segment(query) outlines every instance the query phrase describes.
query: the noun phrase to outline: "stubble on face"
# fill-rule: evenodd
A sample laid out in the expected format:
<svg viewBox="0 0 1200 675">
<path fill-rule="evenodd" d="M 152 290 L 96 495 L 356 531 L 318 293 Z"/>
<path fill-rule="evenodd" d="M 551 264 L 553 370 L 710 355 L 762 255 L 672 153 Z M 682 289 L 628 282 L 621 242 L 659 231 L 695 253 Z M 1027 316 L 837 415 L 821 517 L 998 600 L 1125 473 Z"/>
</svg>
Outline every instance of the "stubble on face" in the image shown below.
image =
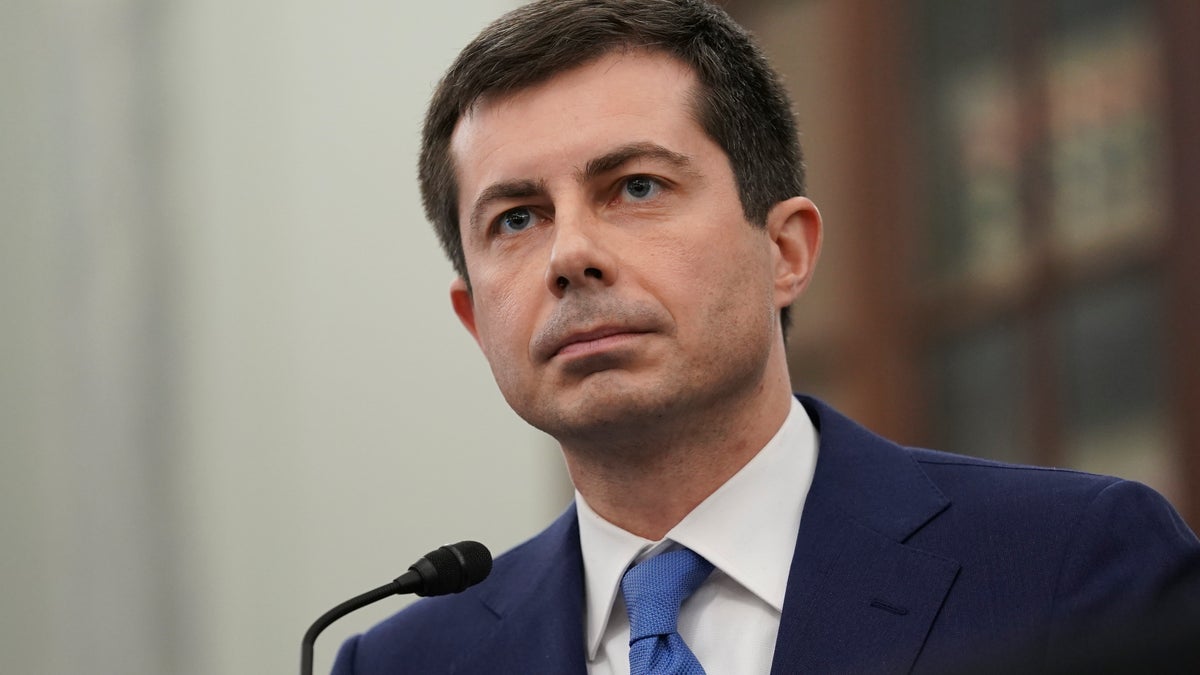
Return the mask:
<svg viewBox="0 0 1200 675">
<path fill-rule="evenodd" d="M 681 331 L 668 310 L 658 304 L 622 298 L 614 293 L 582 292 L 558 304 L 533 337 L 531 353 L 536 354 L 578 327 L 602 323 L 635 326 L 652 332 L 632 355 L 616 350 L 550 367 L 547 372 L 554 395 L 519 398 L 524 391 L 503 381 L 508 369 L 495 367 L 494 372 L 508 402 L 526 421 L 557 439 L 569 450 L 598 453 L 611 460 L 630 461 L 686 438 L 695 443 L 707 443 L 729 436 L 728 419 L 743 416 L 738 404 L 757 400 L 771 354 L 771 341 L 778 329 L 772 297 L 751 298 L 719 288 L 698 288 L 695 293 L 723 296 L 696 301 L 709 307 L 709 312 L 694 325 Z M 687 334 L 691 330 L 709 331 L 710 335 Z M 758 305 L 759 312 L 747 312 L 747 305 Z M 731 227 L 751 227 L 744 223 L 730 223 Z"/>
</svg>

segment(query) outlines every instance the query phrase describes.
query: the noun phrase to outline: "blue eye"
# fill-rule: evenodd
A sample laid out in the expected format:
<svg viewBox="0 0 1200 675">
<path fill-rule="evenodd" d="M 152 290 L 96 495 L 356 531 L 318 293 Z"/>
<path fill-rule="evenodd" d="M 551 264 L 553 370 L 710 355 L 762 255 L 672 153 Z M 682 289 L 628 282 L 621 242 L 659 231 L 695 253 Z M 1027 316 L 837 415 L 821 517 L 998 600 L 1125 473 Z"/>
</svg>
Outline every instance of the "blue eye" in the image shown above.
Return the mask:
<svg viewBox="0 0 1200 675">
<path fill-rule="evenodd" d="M 643 176 L 636 176 L 626 180 L 624 187 L 624 192 L 630 197 L 636 200 L 643 200 L 654 196 L 660 188 L 657 182 L 653 179 Z"/>
<path fill-rule="evenodd" d="M 503 212 L 496 222 L 497 230 L 501 233 L 508 233 L 519 232 L 529 227 L 533 221 L 534 217 L 531 211 L 526 207 L 520 207 Z"/>
</svg>

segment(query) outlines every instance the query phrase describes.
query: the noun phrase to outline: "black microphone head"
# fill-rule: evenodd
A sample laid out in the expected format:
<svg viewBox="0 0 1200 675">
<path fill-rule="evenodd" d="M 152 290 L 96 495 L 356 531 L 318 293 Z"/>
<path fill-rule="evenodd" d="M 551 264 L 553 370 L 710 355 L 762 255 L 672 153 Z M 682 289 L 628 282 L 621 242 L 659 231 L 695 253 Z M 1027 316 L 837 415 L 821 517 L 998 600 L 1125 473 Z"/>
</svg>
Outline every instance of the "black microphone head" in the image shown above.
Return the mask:
<svg viewBox="0 0 1200 675">
<path fill-rule="evenodd" d="M 456 544 L 443 546 L 429 553 L 408 568 L 419 575 L 421 583 L 415 590 L 416 594 L 422 596 L 432 596 L 457 593 L 485 579 L 492 569 L 492 557 L 485 545 L 472 541 L 463 541 Z"/>
</svg>

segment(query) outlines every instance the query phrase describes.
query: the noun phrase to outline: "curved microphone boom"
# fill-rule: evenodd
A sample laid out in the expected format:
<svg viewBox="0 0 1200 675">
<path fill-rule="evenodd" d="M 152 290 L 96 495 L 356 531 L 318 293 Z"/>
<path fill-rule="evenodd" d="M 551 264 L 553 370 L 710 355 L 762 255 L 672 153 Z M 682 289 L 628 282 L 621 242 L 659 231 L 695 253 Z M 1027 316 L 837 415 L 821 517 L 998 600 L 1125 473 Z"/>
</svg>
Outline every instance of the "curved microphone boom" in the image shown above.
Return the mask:
<svg viewBox="0 0 1200 675">
<path fill-rule="evenodd" d="M 427 554 L 409 567 L 408 571 L 391 582 L 341 603 L 318 618 L 305 633 L 302 643 L 301 675 L 312 675 L 313 647 L 317 636 L 334 621 L 353 611 L 392 595 L 414 593 L 420 596 L 432 596 L 457 593 L 485 579 L 492 569 L 492 557 L 485 545 L 472 541 L 463 541 L 456 544 L 443 546 Z"/>
</svg>

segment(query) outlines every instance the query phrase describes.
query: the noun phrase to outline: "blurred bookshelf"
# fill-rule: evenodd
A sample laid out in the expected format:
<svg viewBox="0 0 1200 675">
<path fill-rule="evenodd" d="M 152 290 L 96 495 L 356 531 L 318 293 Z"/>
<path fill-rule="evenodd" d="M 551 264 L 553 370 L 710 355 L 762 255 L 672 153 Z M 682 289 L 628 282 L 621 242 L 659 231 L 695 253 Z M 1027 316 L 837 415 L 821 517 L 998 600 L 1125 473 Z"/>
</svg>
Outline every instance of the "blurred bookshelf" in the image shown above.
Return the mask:
<svg viewBox="0 0 1200 675">
<path fill-rule="evenodd" d="M 795 387 L 827 398 L 874 429 L 900 441 L 1015 462 L 1069 467 L 1139 479 L 1167 495 L 1195 528 L 1200 522 L 1200 338 L 1200 70 L 1200 4 L 1186 0 L 922 0 L 902 4 L 868 0 L 746 0 L 726 3 L 730 12 L 759 36 L 795 98 L 813 195 L 826 219 L 827 244 L 811 294 L 797 305 L 789 349 Z"/>
</svg>

